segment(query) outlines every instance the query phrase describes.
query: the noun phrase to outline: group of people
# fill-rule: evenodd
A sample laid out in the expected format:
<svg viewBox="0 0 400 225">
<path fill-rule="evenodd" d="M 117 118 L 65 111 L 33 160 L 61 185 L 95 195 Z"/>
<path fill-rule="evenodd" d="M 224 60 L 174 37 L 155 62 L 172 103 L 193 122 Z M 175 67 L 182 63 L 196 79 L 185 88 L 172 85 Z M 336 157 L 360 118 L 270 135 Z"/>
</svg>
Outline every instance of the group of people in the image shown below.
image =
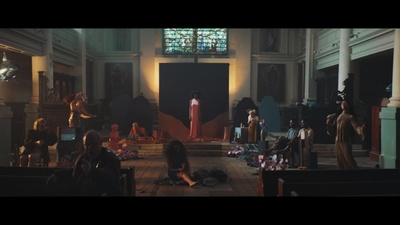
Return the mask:
<svg viewBox="0 0 400 225">
<path fill-rule="evenodd" d="M 64 195 L 81 196 L 120 196 L 123 194 L 121 186 L 119 182 L 121 164 L 116 155 L 108 149 L 102 146 L 101 136 L 100 133 L 94 130 L 89 130 L 82 137 L 83 148 L 80 152 L 73 166 L 66 168 L 61 168 L 48 178 L 48 184 L 66 191 Z M 49 131 L 44 118 L 38 118 L 34 124 L 34 129 L 29 130 L 24 141 L 24 149 L 20 156 L 20 167 L 33 167 L 37 166 L 40 159 L 47 167 L 50 160 L 48 147 L 54 145 L 57 141 L 57 135 Z"/>
<path fill-rule="evenodd" d="M 117 157 L 121 160 L 134 159 L 138 159 L 140 158 L 138 154 L 138 149 L 129 149 L 126 140 L 125 142 L 121 142 L 121 138 L 119 135 L 119 125 L 117 124 L 112 124 L 111 127 L 111 131 L 109 134 L 109 139 L 108 147 L 111 151 L 115 153 Z M 134 138 L 136 141 L 138 137 L 144 136 L 144 132 L 143 134 L 138 124 L 136 122 L 132 124 L 132 128 L 128 137 L 132 137 L 132 136 L 136 137 Z"/>
<path fill-rule="evenodd" d="M 48 185 L 52 185 L 67 190 L 66 195 L 91 196 L 122 196 L 122 190 L 119 181 L 120 171 L 121 165 L 120 160 L 112 150 L 102 146 L 102 142 L 100 132 L 93 130 L 85 131 L 84 119 L 97 117 L 87 112 L 85 108 L 86 99 L 82 92 L 64 98 L 64 102 L 70 106 L 70 114 L 68 122 L 69 127 L 75 127 L 79 132 L 78 138 L 82 141 L 82 148 L 72 166 L 65 168 L 61 168 L 48 178 Z M 24 142 L 24 150 L 20 156 L 20 166 L 25 166 L 32 167 L 37 166 L 38 159 L 43 159 L 43 163 L 48 166 L 50 159 L 48 148 L 58 142 L 57 135 L 51 132 L 47 126 L 45 118 L 40 118 L 35 121 L 33 129 L 28 131 Z M 191 187 L 197 184 L 197 181 L 193 181 L 193 177 L 185 146 L 178 139 L 170 142 L 166 150 L 168 173 L 169 178 L 174 181 L 183 180 Z M 199 91 L 193 94 L 194 98 L 190 105 L 190 118 L 192 122 L 191 134 L 193 138 L 201 137 L 201 114 L 199 96 Z M 109 137 L 114 147 L 119 139 L 117 124 L 113 124 L 111 133 Z M 135 130 L 136 134 L 140 134 L 140 130 Z M 133 128 L 138 129 L 137 123 Z"/>
<path fill-rule="evenodd" d="M 340 104 L 340 113 L 331 114 L 327 116 L 326 123 L 327 133 L 330 135 L 335 136 L 335 144 L 337 164 L 337 169 L 354 169 L 358 168 L 357 163 L 353 156 L 352 149 L 353 132 L 356 132 L 364 141 L 365 131 L 366 129 L 365 124 L 360 124 L 356 119 L 352 111 L 349 101 L 344 99 Z M 278 155 L 282 154 L 285 159 L 288 159 L 290 168 L 310 168 L 310 155 L 314 150 L 313 145 L 314 131 L 310 126 L 308 119 L 306 118 L 301 119 L 301 128 L 297 128 L 297 119 L 294 118 L 289 121 L 289 128 L 285 136 L 278 137 L 276 142 L 269 148 L 264 151 L 264 159 L 268 159 L 269 156 L 277 154 Z"/>
<path fill-rule="evenodd" d="M 84 119 L 97 117 L 87 112 L 85 108 L 86 99 L 82 92 L 64 97 L 64 102 L 70 106 L 70 114 L 68 122 L 69 127 L 73 127 L 77 129 L 78 133 L 77 141 L 81 141 L 79 154 L 71 167 L 63 167 L 58 170 L 48 178 L 48 185 L 53 185 L 57 188 L 64 188 L 61 190 L 66 190 L 65 195 L 80 196 L 119 196 L 123 195 L 122 188 L 119 181 L 121 164 L 116 155 L 107 148 L 103 147 L 100 132 L 93 130 L 85 131 Z M 50 131 L 46 125 L 47 121 L 43 118 L 38 118 L 34 123 L 33 128 L 27 131 L 23 146 L 24 148 L 20 155 L 20 167 L 32 167 L 39 166 L 38 163 L 42 163 L 47 167 L 50 161 L 49 147 L 57 143 L 58 138 L 56 134 Z"/>
<path fill-rule="evenodd" d="M 46 126 L 47 121 L 41 117 L 36 120 L 33 125 L 33 129 L 28 130 L 26 133 L 23 146 L 24 148 L 20 155 L 19 162 L 19 166 L 24 167 L 33 167 L 38 166 L 41 164 L 46 167 L 47 167 L 50 161 L 49 146 L 56 144 L 58 139 L 56 134 L 50 131 L 48 126 Z M 64 103 L 69 105 L 70 110 L 70 114 L 68 120 L 68 126 L 76 128 L 78 135 L 77 140 L 80 141 L 85 133 L 85 123 L 84 119 L 93 118 L 97 116 L 86 112 L 85 105 L 87 101 L 82 91 L 68 95 L 63 98 Z"/>
<path fill-rule="evenodd" d="M 298 122 L 296 118 L 292 118 L 289 122 L 289 128 L 285 136 L 281 136 L 277 138 L 276 142 L 269 148 L 265 150 L 263 159 L 266 160 L 272 155 L 282 155 L 284 159 L 289 162 L 289 168 L 298 168 L 302 169 L 306 168 L 310 168 L 310 155 L 313 149 L 314 130 L 310 127 L 308 119 L 306 118 L 301 119 L 301 129 L 298 128 Z"/>
<path fill-rule="evenodd" d="M 78 156 L 73 167 L 71 168 L 63 168 L 56 171 L 48 178 L 47 183 L 57 188 L 61 188 L 67 191 L 63 194 L 71 196 L 122 196 L 123 192 L 120 180 L 120 173 L 121 165 L 120 161 L 114 153 L 107 148 L 102 146 L 102 142 L 100 132 L 93 130 L 88 130 L 83 137 L 83 149 Z"/>
<path fill-rule="evenodd" d="M 119 179 L 121 164 L 115 153 L 108 148 L 102 147 L 101 135 L 96 130 L 90 130 L 82 135 L 82 150 L 71 168 L 61 169 L 54 173 L 48 180 L 48 185 L 67 185 L 71 195 L 117 196 L 122 195 Z M 272 147 L 265 150 L 263 158 L 267 160 L 269 156 L 282 154 L 289 163 L 289 167 L 310 168 L 310 154 L 313 150 L 314 131 L 311 127 L 307 118 L 301 118 L 301 128 L 298 128 L 298 120 L 294 118 L 289 121 L 289 128 L 285 136 L 279 137 Z M 359 168 L 352 154 L 352 129 L 363 137 L 365 130 L 365 125 L 360 125 L 352 114 L 348 101 L 342 100 L 340 114 L 332 114 L 327 117 L 326 123 L 328 135 L 336 135 L 336 151 L 337 165 L 339 169 L 350 169 Z M 44 118 L 40 118 L 35 121 L 33 129 L 28 131 L 24 142 L 25 150 L 21 153 L 20 166 L 33 166 L 41 157 L 47 166 L 50 160 L 48 148 L 57 142 L 57 136 L 49 131 Z M 191 167 L 184 144 L 178 140 L 172 140 L 166 148 L 166 158 L 168 169 L 168 177 L 173 181 L 184 181 L 191 187 L 197 184 L 191 172 Z M 71 111 L 69 121 L 69 127 L 77 127 L 82 130 L 80 118 L 92 118 L 96 116 L 89 113 L 84 109 L 85 99 L 82 93 L 78 93 L 73 100 L 69 102 Z M 194 92 L 189 105 L 189 117 L 191 122 L 190 137 L 196 138 L 201 136 L 201 114 L 199 92 Z M 258 124 L 267 128 L 265 121 L 260 121 L 255 110 L 250 110 L 248 119 L 249 129 L 249 142 L 255 143 L 257 136 L 256 132 Z M 118 132 L 118 125 L 113 124 L 112 128 L 113 134 L 108 137 L 114 142 L 110 145 L 116 145 L 119 139 Z"/>
</svg>

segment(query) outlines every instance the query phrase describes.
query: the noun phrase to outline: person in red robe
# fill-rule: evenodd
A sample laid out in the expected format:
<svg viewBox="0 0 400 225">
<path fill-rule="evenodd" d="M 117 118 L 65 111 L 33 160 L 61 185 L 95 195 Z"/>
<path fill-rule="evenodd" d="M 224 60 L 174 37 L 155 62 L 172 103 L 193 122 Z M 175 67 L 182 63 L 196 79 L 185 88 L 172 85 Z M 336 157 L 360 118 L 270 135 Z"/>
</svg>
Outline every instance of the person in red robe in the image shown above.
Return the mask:
<svg viewBox="0 0 400 225">
<path fill-rule="evenodd" d="M 111 132 L 109 134 L 109 143 L 108 147 L 113 150 L 115 151 L 119 149 L 118 143 L 119 143 L 120 138 L 118 128 L 119 130 L 119 125 L 117 124 L 112 124 L 111 127 Z"/>
<path fill-rule="evenodd" d="M 197 139 L 202 137 L 201 126 L 201 102 L 200 97 L 201 93 L 198 91 L 193 91 L 192 94 L 192 98 L 189 102 L 189 113 L 190 129 L 189 138 L 193 139 Z"/>
</svg>

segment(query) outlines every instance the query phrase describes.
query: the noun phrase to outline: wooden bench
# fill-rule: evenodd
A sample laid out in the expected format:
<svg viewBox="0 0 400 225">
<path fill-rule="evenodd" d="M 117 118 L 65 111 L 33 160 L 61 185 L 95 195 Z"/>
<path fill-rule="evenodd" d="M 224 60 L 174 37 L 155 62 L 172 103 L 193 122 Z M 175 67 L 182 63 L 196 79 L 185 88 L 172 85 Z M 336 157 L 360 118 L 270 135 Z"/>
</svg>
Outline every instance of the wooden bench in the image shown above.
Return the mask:
<svg viewBox="0 0 400 225">
<path fill-rule="evenodd" d="M 400 180 L 378 181 L 341 181 L 309 182 L 287 182 L 279 177 L 278 186 L 278 196 L 346 196 L 400 196 Z"/>
<path fill-rule="evenodd" d="M 54 167 L 0 167 L 0 196 L 62 196 L 68 193 L 59 186 L 55 187 L 47 184 L 47 180 L 55 171 L 61 169 Z M 134 171 L 134 167 L 132 166 L 127 168 L 121 168 L 121 173 L 120 180 L 124 195 L 127 196 L 136 196 L 136 184 Z"/>
<path fill-rule="evenodd" d="M 290 170 L 270 171 L 266 171 L 262 170 L 259 174 L 259 195 L 264 196 L 278 196 L 278 182 L 280 178 L 288 182 L 337 182 L 360 181 L 400 181 L 400 169 L 378 169 L 373 168 L 369 169 L 341 170 Z M 299 195 L 302 193 L 298 193 Z"/>
</svg>

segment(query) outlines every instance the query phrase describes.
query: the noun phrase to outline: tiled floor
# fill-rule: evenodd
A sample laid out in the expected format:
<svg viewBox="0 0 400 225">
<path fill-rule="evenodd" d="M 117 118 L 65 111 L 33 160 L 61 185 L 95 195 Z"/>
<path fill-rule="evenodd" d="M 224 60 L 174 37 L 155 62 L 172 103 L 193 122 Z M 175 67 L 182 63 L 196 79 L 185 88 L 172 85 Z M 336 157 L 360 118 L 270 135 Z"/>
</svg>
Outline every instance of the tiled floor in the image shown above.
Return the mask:
<svg viewBox="0 0 400 225">
<path fill-rule="evenodd" d="M 122 161 L 122 166 L 135 166 L 136 186 L 136 196 L 140 197 L 161 196 L 195 196 L 199 197 L 216 196 L 259 196 L 258 191 L 258 175 L 255 175 L 257 168 L 248 166 L 246 162 L 238 158 L 224 157 L 215 157 L 195 156 L 189 157 L 194 171 L 201 168 L 207 169 L 218 168 L 223 170 L 228 174 L 228 178 L 226 182 L 220 183 L 212 187 L 208 187 L 201 184 L 190 187 L 187 185 L 178 185 L 156 184 L 156 180 L 167 176 L 166 172 L 167 168 L 165 158 L 161 156 L 150 156 L 143 159 Z M 318 169 L 336 169 L 336 158 L 318 158 Z M 370 160 L 369 157 L 356 157 L 356 160 L 361 168 L 374 168 L 377 162 Z"/>
<path fill-rule="evenodd" d="M 184 184 L 180 185 L 160 184 L 154 182 L 158 179 L 167 178 L 167 167 L 165 159 L 163 156 L 148 156 L 143 159 L 122 161 L 122 165 L 123 167 L 132 165 L 135 166 L 136 188 L 137 190 L 136 195 L 145 197 L 146 196 L 257 196 L 257 190 L 258 176 L 251 174 L 255 172 L 256 168 L 247 166 L 246 162 L 237 158 L 223 157 L 213 157 L 195 156 L 189 157 L 193 171 L 200 169 L 205 169 L 209 170 L 215 168 L 220 169 L 228 174 L 228 178 L 226 182 L 222 182 L 212 187 L 208 187 L 201 184 L 198 184 L 192 187 Z"/>
<path fill-rule="evenodd" d="M 228 177 L 227 181 L 210 187 L 200 184 L 190 187 L 187 184 L 179 185 L 160 184 L 155 181 L 167 177 L 167 166 L 165 157 L 161 155 L 157 156 L 145 155 L 143 159 L 121 161 L 121 167 L 135 166 L 136 188 L 136 197 L 153 197 L 157 196 L 168 197 L 191 196 L 191 197 L 238 196 L 259 196 L 258 191 L 258 175 L 256 174 L 257 168 L 248 166 L 245 160 L 224 156 L 189 156 L 193 172 L 199 169 L 205 169 L 209 170 L 215 168 L 220 169 L 227 173 Z M 336 158 L 330 157 L 318 157 L 318 169 L 336 169 Z M 361 168 L 373 168 L 379 163 L 364 156 L 355 158 Z M 55 167 L 55 157 L 52 153 L 52 161 L 49 166 Z"/>
</svg>

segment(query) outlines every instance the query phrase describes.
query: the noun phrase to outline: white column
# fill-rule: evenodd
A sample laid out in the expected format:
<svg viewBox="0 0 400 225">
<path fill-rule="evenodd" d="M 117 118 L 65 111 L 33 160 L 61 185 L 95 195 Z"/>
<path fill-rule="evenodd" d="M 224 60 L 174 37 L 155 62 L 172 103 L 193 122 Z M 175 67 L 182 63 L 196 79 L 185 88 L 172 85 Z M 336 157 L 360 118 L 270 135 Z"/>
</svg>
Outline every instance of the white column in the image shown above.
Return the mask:
<svg viewBox="0 0 400 225">
<path fill-rule="evenodd" d="M 44 59 L 46 63 L 45 64 L 45 73 L 44 73 L 48 80 L 47 84 L 46 82 L 48 88 L 51 89 L 54 87 L 53 82 L 54 73 L 53 64 L 53 40 L 52 29 L 47 29 L 46 32 L 46 37 L 47 39 L 44 50 Z"/>
<path fill-rule="evenodd" d="M 344 88 L 343 81 L 347 79 L 350 68 L 350 55 L 349 40 L 349 36 L 351 32 L 351 29 L 340 29 L 340 39 L 339 60 L 339 64 L 338 85 L 338 90 L 343 91 Z"/>
<path fill-rule="evenodd" d="M 392 84 L 392 97 L 390 98 L 390 102 L 387 107 L 395 107 L 400 108 L 400 62 L 399 64 L 400 56 L 400 29 L 395 29 L 394 34 L 394 46 L 393 63 Z"/>
<path fill-rule="evenodd" d="M 81 90 L 85 95 L 87 98 L 86 87 L 87 80 L 87 76 L 86 69 L 87 71 L 86 64 L 86 59 L 87 61 L 86 52 L 86 29 L 76 29 L 76 30 L 78 34 L 79 41 L 79 45 L 80 67 L 81 79 L 82 85 Z M 92 102 L 93 102 L 93 99 L 87 99 Z"/>
<path fill-rule="evenodd" d="M 32 56 L 32 94 L 31 99 L 29 104 L 25 105 L 24 111 L 26 115 L 25 124 L 25 131 L 32 129 L 33 124 L 35 120 L 39 117 L 39 85 L 40 87 L 39 78 L 39 71 L 44 71 L 42 76 L 46 76 L 48 80 L 46 86 L 50 89 L 54 87 L 53 82 L 53 37 L 51 29 L 43 29 L 45 33 L 46 41 L 43 52 L 43 56 Z"/>
<path fill-rule="evenodd" d="M 310 29 L 306 29 L 306 36 L 305 41 L 306 39 L 305 48 L 305 62 L 306 60 L 304 71 L 305 69 L 305 85 L 304 92 L 305 90 L 304 97 L 305 104 L 306 102 L 309 97 L 309 89 L 310 83 L 309 85 L 310 75 L 310 71 L 312 71 L 312 67 L 311 48 L 311 31 Z"/>
<path fill-rule="evenodd" d="M 316 100 L 316 83 L 313 78 L 313 73 L 315 73 L 314 68 L 313 51 L 313 38 L 312 29 L 306 29 L 306 33 L 305 54 L 305 83 L 304 92 L 305 90 L 304 96 L 303 103 L 306 104 L 309 102 L 312 102 Z"/>
<path fill-rule="evenodd" d="M 53 40 L 52 33 L 51 29 L 44 29 L 45 35 L 47 40 L 44 47 L 43 56 L 33 56 L 32 59 L 32 95 L 30 103 L 37 104 L 39 103 L 39 79 L 38 75 L 39 71 L 43 71 L 48 80 L 47 87 L 50 89 L 54 87 L 53 82 L 53 44 Z"/>
</svg>

